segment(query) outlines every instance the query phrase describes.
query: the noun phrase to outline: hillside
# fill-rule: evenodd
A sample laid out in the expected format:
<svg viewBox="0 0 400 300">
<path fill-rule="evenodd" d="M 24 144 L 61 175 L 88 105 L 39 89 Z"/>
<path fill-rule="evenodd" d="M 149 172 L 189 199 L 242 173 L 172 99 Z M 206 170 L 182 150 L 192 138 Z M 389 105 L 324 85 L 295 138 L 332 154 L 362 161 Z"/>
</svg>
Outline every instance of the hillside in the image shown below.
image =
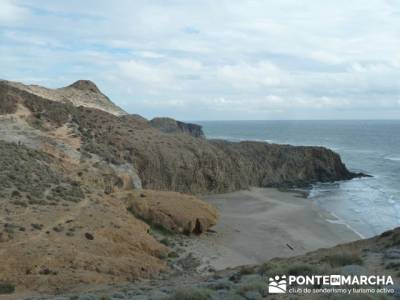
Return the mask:
<svg viewBox="0 0 400 300">
<path fill-rule="evenodd" d="M 138 117 L 126 115 L 118 116 L 93 108 L 72 105 L 82 102 L 74 100 L 63 102 L 54 101 L 7 82 L 0 82 L 0 96 L 2 100 L 0 112 L 9 116 L 18 115 L 17 122 L 23 123 L 23 130 L 13 130 L 14 137 L 8 138 L 33 146 L 38 137 L 62 131 L 79 142 L 79 153 L 72 148 L 69 155 L 79 159 L 82 155 L 95 154 L 102 160 L 118 168 L 125 166 L 133 173 L 137 173 L 136 179 L 140 179 L 142 186 L 149 189 L 168 190 L 190 193 L 216 193 L 248 188 L 249 186 L 274 187 L 304 186 L 319 181 L 323 182 L 350 179 L 359 175 L 349 172 L 338 155 L 331 150 L 320 147 L 300 147 L 254 142 L 233 143 L 225 141 L 211 141 L 193 136 L 184 132 L 166 133 L 153 127 L 150 123 Z M 25 135 L 26 130 L 33 134 L 29 138 Z"/>
<path fill-rule="evenodd" d="M 9 86 L 28 93 L 53 101 L 63 103 L 70 103 L 76 106 L 82 106 L 102 110 L 115 115 L 124 115 L 127 113 L 112 102 L 108 97 L 103 94 L 93 82 L 86 80 L 80 80 L 66 87 L 55 89 L 51 89 L 35 85 L 27 85 L 17 82 L 6 81 L 2 80 L 0 84 L 4 86 Z"/>
<path fill-rule="evenodd" d="M 171 300 L 184 299 L 229 300 L 233 299 L 238 300 L 258 299 L 319 300 L 329 299 L 334 300 L 395 300 L 400 298 L 400 288 L 398 284 L 400 277 L 400 227 L 383 233 L 379 236 L 350 243 L 342 244 L 332 248 L 318 250 L 299 256 L 288 258 L 275 258 L 261 265 L 250 265 L 226 269 L 207 276 L 175 276 L 166 281 L 129 285 L 122 290 L 117 288 L 113 290 L 101 289 L 94 293 L 82 293 L 77 295 L 86 296 L 108 297 L 108 295 L 129 299 L 138 299 L 149 300 L 154 299 Z M 267 292 L 267 279 L 281 274 L 299 276 L 323 275 L 364 276 L 392 276 L 395 285 L 377 285 L 379 289 L 385 288 L 390 292 L 378 294 L 356 293 L 349 295 L 337 293 L 325 294 L 290 294 L 272 295 Z M 325 286 L 302 285 L 301 287 L 321 289 Z M 368 289 L 372 286 L 357 285 L 356 289 Z M 72 293 L 59 300 L 65 300 L 76 294 Z M 292 285 L 289 288 L 295 288 L 300 286 Z M 333 288 L 329 284 L 326 288 Z"/>
<path fill-rule="evenodd" d="M 159 122 L 149 121 L 139 116 L 126 114 L 101 93 L 94 83 L 87 81 L 79 81 L 66 88 L 54 90 L 0 80 L 0 237 L 2 268 L 0 272 L 0 287 L 14 287 L 19 294 L 28 291 L 58 293 L 69 291 L 75 287 L 128 282 L 140 279 L 157 277 L 181 265 L 191 264 L 192 258 L 189 254 L 173 252 L 165 240 L 165 235 L 198 235 L 208 231 L 217 221 L 218 213 L 215 208 L 192 195 L 209 194 L 245 189 L 251 186 L 268 187 L 306 186 L 312 183 L 349 179 L 362 175 L 349 172 L 337 153 L 321 147 L 298 147 L 255 142 L 234 143 L 225 141 L 205 139 L 197 125 L 173 121 L 174 128 L 166 130 Z"/>
</svg>

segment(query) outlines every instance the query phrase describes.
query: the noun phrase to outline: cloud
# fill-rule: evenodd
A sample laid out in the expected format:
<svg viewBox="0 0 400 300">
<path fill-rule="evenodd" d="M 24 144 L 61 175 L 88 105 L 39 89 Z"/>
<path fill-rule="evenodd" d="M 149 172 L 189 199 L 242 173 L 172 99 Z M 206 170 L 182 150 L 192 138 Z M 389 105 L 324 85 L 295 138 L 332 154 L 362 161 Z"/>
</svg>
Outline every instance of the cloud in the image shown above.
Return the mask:
<svg viewBox="0 0 400 300">
<path fill-rule="evenodd" d="M 144 58 L 153 59 L 157 59 L 162 58 L 165 56 L 163 55 L 155 52 L 149 51 L 141 51 L 137 54 L 140 56 Z"/>
<path fill-rule="evenodd" d="M 219 68 L 218 68 L 217 72 L 219 77 L 234 87 L 239 88 L 251 89 L 255 88 L 270 87 L 279 86 L 281 83 L 283 74 L 279 68 L 273 64 L 269 62 L 259 62 L 259 63 L 252 65 L 246 63 L 242 63 L 233 65 L 225 65 Z"/>
<path fill-rule="evenodd" d="M 156 66 L 152 66 L 144 63 L 133 60 L 128 60 L 130 61 L 119 62 L 118 67 L 122 75 L 131 80 L 139 81 L 150 85 L 157 86 L 161 87 L 166 85 L 171 84 L 174 82 L 173 76 L 167 71 L 163 69 Z"/>
<path fill-rule="evenodd" d="M 120 0 L 117 5 L 106 0 L 66 1 L 0 0 L 0 78 L 59 87 L 80 78 L 88 78 L 95 81 L 111 98 L 130 112 L 143 114 L 147 116 L 166 115 L 185 119 L 320 118 L 367 118 L 371 117 L 388 118 L 399 110 L 398 102 L 400 91 L 400 42 L 398 35 L 400 8 L 396 1 L 370 0 L 367 6 L 363 0 L 322 2 L 303 0 L 260 1 L 206 0 L 202 1 Z"/>
<path fill-rule="evenodd" d="M 27 14 L 27 11 L 21 7 L 17 5 L 16 1 L 12 0 L 0 0 L 0 23 L 6 24 L 10 24 L 20 20 Z"/>
</svg>

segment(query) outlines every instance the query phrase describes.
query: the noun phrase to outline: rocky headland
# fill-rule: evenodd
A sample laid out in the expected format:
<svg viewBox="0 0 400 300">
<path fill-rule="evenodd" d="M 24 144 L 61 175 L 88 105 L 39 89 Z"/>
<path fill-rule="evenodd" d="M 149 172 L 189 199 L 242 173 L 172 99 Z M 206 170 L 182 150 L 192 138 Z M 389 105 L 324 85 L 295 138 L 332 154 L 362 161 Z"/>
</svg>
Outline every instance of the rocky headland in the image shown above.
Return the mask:
<svg viewBox="0 0 400 300">
<path fill-rule="evenodd" d="M 75 290 L 110 284 L 116 285 L 151 278 L 171 279 L 171 274 L 188 278 L 196 278 L 196 258 L 185 250 L 188 237 L 212 233 L 212 228 L 218 221 L 219 213 L 211 203 L 206 203 L 198 196 L 230 192 L 257 187 L 304 187 L 316 182 L 327 182 L 351 179 L 362 175 L 348 170 L 337 153 L 323 147 L 304 147 L 254 142 L 237 143 L 220 140 L 206 140 L 200 126 L 164 118 L 157 118 L 149 121 L 138 115 L 129 115 L 110 101 L 93 82 L 82 80 L 64 88 L 53 89 L 0 80 L 0 256 L 2 263 L 0 274 L 0 293 L 7 294 L 8 298 L 20 299 L 31 294 L 60 294 Z"/>
<path fill-rule="evenodd" d="M 204 138 L 205 136 L 201 126 L 196 124 L 190 123 L 186 123 L 172 119 L 173 118 L 154 118 L 150 121 L 150 125 L 158 129 L 163 132 L 168 133 L 186 133 L 194 137 L 200 138 Z"/>
</svg>

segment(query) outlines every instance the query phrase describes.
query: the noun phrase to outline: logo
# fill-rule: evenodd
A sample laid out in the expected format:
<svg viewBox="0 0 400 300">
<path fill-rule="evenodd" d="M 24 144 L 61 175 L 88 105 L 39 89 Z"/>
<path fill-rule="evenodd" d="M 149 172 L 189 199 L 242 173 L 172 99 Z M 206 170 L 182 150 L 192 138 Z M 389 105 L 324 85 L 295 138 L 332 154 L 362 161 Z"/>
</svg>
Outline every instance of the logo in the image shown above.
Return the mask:
<svg viewBox="0 0 400 300">
<path fill-rule="evenodd" d="M 287 284 L 286 277 L 285 275 L 281 276 L 269 277 L 268 292 L 271 294 L 279 294 L 286 293 L 287 288 Z"/>
<path fill-rule="evenodd" d="M 340 286 L 342 281 L 341 278 L 343 277 L 339 275 L 331 275 L 330 278 L 330 285 L 333 286 Z"/>
<path fill-rule="evenodd" d="M 277 275 L 268 278 L 268 294 L 282 294 L 286 293 L 293 294 L 305 294 L 334 293 L 347 294 L 360 294 L 364 293 L 375 294 L 393 294 L 395 290 L 389 286 L 394 284 L 392 276 L 378 275 L 361 275 L 357 276 L 347 275 L 307 275 L 303 276 L 285 275 Z M 369 286 L 367 288 L 359 286 Z M 383 284 L 385 287 L 381 287 Z"/>
</svg>

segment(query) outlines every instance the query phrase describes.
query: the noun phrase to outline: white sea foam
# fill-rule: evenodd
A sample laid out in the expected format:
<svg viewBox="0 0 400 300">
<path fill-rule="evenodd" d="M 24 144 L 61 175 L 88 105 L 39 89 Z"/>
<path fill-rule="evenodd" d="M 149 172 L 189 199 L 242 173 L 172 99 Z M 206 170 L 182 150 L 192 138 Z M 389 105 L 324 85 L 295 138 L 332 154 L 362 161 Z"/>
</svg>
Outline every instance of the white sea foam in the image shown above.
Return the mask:
<svg viewBox="0 0 400 300">
<path fill-rule="evenodd" d="M 392 156 L 386 156 L 388 157 L 384 157 L 384 159 L 394 161 L 400 161 L 400 157 Z"/>
<path fill-rule="evenodd" d="M 333 224 L 338 224 L 343 225 L 345 226 L 356 234 L 362 239 L 366 238 L 359 232 L 348 224 L 343 220 L 338 217 L 335 213 L 331 212 L 328 212 L 336 219 L 330 219 L 326 218 L 326 221 Z"/>
</svg>

